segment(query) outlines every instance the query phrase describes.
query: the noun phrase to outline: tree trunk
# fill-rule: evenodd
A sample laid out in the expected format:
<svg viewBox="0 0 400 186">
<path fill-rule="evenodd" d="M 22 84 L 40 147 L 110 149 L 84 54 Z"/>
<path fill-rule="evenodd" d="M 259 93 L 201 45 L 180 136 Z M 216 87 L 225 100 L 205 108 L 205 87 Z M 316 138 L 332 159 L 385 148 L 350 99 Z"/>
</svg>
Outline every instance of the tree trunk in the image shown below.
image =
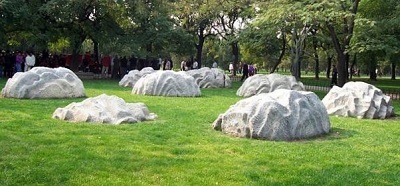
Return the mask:
<svg viewBox="0 0 400 186">
<path fill-rule="evenodd" d="M 100 63 L 99 54 L 99 43 L 97 41 L 93 40 L 93 46 L 94 50 L 93 52 L 94 56 L 94 60 L 99 63 Z"/>
<path fill-rule="evenodd" d="M 196 56 L 198 64 L 198 65 L 199 70 L 202 66 L 202 57 L 203 47 L 205 40 L 204 31 L 205 27 L 204 26 L 200 26 L 198 36 L 198 44 L 196 44 L 197 53 Z"/>
<path fill-rule="evenodd" d="M 345 52 L 345 48 L 343 47 L 342 46 L 338 38 L 337 34 L 334 27 L 330 24 L 328 22 L 327 26 L 333 43 L 335 50 L 337 54 L 337 61 L 338 79 L 338 84 L 337 86 L 341 87 L 346 83 L 347 75 L 346 71 L 347 71 L 346 67 L 347 61 L 345 60 L 349 58 L 347 58 Z M 343 45 L 344 46 L 347 46 L 345 42 Z"/>
<path fill-rule="evenodd" d="M 232 53 L 234 57 L 233 63 L 234 69 L 233 76 L 236 76 L 237 66 L 238 63 L 239 65 L 239 49 L 238 42 L 233 42 L 232 44 L 231 42 L 232 52 Z"/>
<path fill-rule="evenodd" d="M 72 60 L 70 66 L 70 70 L 74 72 L 77 72 L 79 69 L 80 61 L 79 56 L 81 49 L 82 43 L 84 39 L 80 39 L 79 41 L 78 39 L 74 41 L 73 45 L 72 56 Z"/>
<path fill-rule="evenodd" d="M 369 54 L 365 54 L 367 55 L 367 59 L 369 60 L 369 70 L 370 80 L 373 81 L 377 81 L 377 72 L 376 74 L 377 65 L 376 58 L 374 54 L 368 53 Z"/>
<path fill-rule="evenodd" d="M 346 67 L 346 63 L 347 63 L 345 54 L 341 53 L 336 57 L 338 57 L 338 61 L 336 67 L 337 65 L 338 73 L 338 86 L 341 87 L 347 82 L 347 75 L 346 71 L 347 71 Z"/>
<path fill-rule="evenodd" d="M 297 38 L 296 36 L 293 36 L 292 41 L 291 58 L 291 73 L 298 81 L 301 77 L 301 68 L 300 70 L 301 64 L 301 60 L 302 48 L 301 43 Z"/>
<path fill-rule="evenodd" d="M 396 64 L 397 63 L 393 62 L 391 64 L 391 80 L 396 80 Z"/>
<path fill-rule="evenodd" d="M 333 55 L 327 54 L 327 65 L 326 76 L 329 80 L 330 78 L 331 67 L 332 65 Z"/>
<path fill-rule="evenodd" d="M 357 55 L 355 53 L 354 55 L 351 66 L 350 65 L 350 70 L 349 74 L 350 78 L 348 79 L 352 80 L 354 69 L 354 65 L 355 67 Z"/>
<path fill-rule="evenodd" d="M 318 47 L 318 42 L 315 35 L 317 33 L 313 32 L 314 37 L 313 38 L 313 44 L 314 52 L 315 68 L 315 79 L 317 79 L 318 81 L 319 77 L 319 60 L 318 49 L 317 51 Z"/>
<path fill-rule="evenodd" d="M 281 63 L 286 51 L 286 38 L 283 34 L 282 42 L 281 53 L 277 61 L 272 68 L 270 73 L 272 74 L 272 72 L 273 74 L 280 63 Z"/>
<path fill-rule="evenodd" d="M 350 43 L 353 34 L 355 22 L 355 17 L 358 10 L 358 7 L 360 0 L 352 0 L 352 6 L 348 8 L 351 12 L 353 16 L 343 18 L 343 22 L 340 27 L 341 28 L 343 29 L 340 33 L 344 35 L 343 37 L 344 37 L 343 41 L 341 42 L 338 37 L 338 33 L 335 28 L 332 22 L 327 21 L 327 27 L 333 43 L 335 50 L 337 54 L 338 61 L 337 65 L 338 73 L 338 86 L 341 87 L 345 84 L 348 77 L 347 69 L 349 58 L 349 56 L 347 52 L 346 54 L 346 49 L 347 49 Z"/>
<path fill-rule="evenodd" d="M 196 57 L 198 64 L 198 65 L 199 70 L 202 66 L 202 55 L 203 47 L 205 39 L 204 37 L 200 37 L 199 35 L 199 42 L 200 43 L 196 44 L 197 54 L 196 52 Z"/>
</svg>

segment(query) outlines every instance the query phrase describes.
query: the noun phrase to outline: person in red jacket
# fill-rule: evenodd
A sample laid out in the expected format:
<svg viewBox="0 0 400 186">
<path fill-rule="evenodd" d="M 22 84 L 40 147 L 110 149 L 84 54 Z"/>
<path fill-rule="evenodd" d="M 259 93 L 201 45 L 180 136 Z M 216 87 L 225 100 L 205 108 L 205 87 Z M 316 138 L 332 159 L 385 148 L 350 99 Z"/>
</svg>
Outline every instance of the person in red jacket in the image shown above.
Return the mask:
<svg viewBox="0 0 400 186">
<path fill-rule="evenodd" d="M 109 69 L 111 65 L 111 57 L 109 55 L 105 55 L 101 60 L 102 68 L 102 76 L 105 76 L 107 79 L 108 75 Z"/>
</svg>

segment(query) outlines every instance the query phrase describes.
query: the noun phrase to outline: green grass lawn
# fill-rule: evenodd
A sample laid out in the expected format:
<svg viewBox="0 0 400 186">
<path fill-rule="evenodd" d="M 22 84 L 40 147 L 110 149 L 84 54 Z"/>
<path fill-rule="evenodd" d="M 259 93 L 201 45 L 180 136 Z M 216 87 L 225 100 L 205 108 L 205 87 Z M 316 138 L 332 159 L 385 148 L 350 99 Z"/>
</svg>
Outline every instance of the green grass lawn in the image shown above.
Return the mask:
<svg viewBox="0 0 400 186">
<path fill-rule="evenodd" d="M 202 89 L 202 96 L 197 98 L 177 98 L 131 95 L 131 89 L 119 87 L 117 81 L 107 80 L 85 80 L 86 96 L 93 97 L 104 93 L 121 97 L 127 102 L 143 102 L 160 117 L 155 121 L 132 124 L 114 125 L 78 123 L 70 123 L 50 118 L 57 107 L 64 107 L 70 103 L 84 100 L 86 98 L 72 99 L 51 99 L 33 100 L 0 98 L 0 185 L 220 185 L 396 185 L 400 185 L 400 121 L 398 117 L 386 120 L 362 120 L 351 118 L 330 117 L 332 130 L 329 135 L 318 138 L 291 142 L 254 140 L 231 137 L 211 128 L 212 122 L 231 105 L 242 99 L 234 94 L 240 85 L 235 81 L 233 89 Z M 395 101 L 396 113 L 400 114 L 400 101 Z M 5 81 L 0 79 L 0 88 L 4 87 Z M 318 92 L 319 97 L 323 96 L 323 92 Z"/>
</svg>

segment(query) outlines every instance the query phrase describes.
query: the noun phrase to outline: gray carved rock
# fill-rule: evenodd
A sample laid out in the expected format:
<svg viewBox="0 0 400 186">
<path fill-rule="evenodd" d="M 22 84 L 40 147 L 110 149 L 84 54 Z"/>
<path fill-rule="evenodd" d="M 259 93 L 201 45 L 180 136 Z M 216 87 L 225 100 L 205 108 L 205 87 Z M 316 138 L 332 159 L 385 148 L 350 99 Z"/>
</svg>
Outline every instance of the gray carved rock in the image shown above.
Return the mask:
<svg viewBox="0 0 400 186">
<path fill-rule="evenodd" d="M 200 88 L 229 88 L 232 86 L 231 79 L 226 75 L 225 74 L 223 70 L 217 68 L 213 68 L 203 67 L 204 68 L 194 70 L 190 70 L 186 72 L 194 78 L 196 83 L 198 84 Z"/>
<path fill-rule="evenodd" d="M 56 119 L 65 120 L 73 122 L 81 122 L 104 123 L 114 124 L 129 123 L 134 123 L 143 121 L 148 120 L 153 120 L 157 117 L 154 113 L 150 113 L 147 107 L 144 103 L 127 103 L 122 99 L 116 96 L 110 96 L 103 94 L 96 97 L 85 99 L 84 101 L 77 103 L 72 103 L 64 108 L 57 108 L 53 114 L 52 118 Z"/>
<path fill-rule="evenodd" d="M 295 76 L 289 76 L 277 74 L 269 74 L 267 75 L 257 74 L 255 75 L 250 77 L 246 79 L 240 88 L 238 89 L 236 94 L 239 96 L 248 97 L 259 94 L 272 92 L 278 89 L 282 89 L 295 90 L 301 91 L 305 90 L 304 85 L 300 82 L 297 81 L 294 77 Z"/>
<path fill-rule="evenodd" d="M 330 123 L 328 115 L 324 106 L 318 97 L 312 92 L 299 91 L 280 89 L 273 92 L 260 94 L 241 100 L 231 107 L 224 113 L 219 115 L 213 124 L 213 128 L 233 136 L 259 139 L 274 140 L 291 140 L 308 138 L 328 133 L 330 129 Z"/>
<path fill-rule="evenodd" d="M 201 94 L 199 86 L 195 83 L 194 78 L 182 71 L 180 72 L 176 72 L 169 70 L 165 71 L 159 71 L 147 75 L 138 80 L 134 87 L 133 86 L 132 94 L 150 95 L 157 96 L 183 97 L 193 97 L 200 96 Z"/>
<path fill-rule="evenodd" d="M 119 86 L 128 87 L 133 87 L 140 78 L 148 74 L 153 73 L 156 71 L 151 67 L 145 67 L 147 68 L 143 68 L 141 71 L 137 70 L 132 70 L 127 74 L 123 77 L 119 83 Z"/>
<path fill-rule="evenodd" d="M 390 117 L 394 115 L 394 109 L 392 105 L 391 100 L 389 96 L 383 94 L 381 90 L 370 84 L 362 82 L 347 82 L 342 88 L 335 86 L 330 90 L 328 94 L 324 97 L 322 101 L 325 106 L 327 110 L 328 114 L 347 117 L 352 117 L 374 119 L 384 119 Z"/>
<path fill-rule="evenodd" d="M 83 83 L 72 71 L 66 68 L 54 68 L 40 67 L 36 67 L 26 72 L 19 72 L 15 74 L 12 78 L 8 80 L 5 86 L 2 90 L 2 97 L 23 98 L 66 98 L 81 97 L 85 96 Z"/>
</svg>

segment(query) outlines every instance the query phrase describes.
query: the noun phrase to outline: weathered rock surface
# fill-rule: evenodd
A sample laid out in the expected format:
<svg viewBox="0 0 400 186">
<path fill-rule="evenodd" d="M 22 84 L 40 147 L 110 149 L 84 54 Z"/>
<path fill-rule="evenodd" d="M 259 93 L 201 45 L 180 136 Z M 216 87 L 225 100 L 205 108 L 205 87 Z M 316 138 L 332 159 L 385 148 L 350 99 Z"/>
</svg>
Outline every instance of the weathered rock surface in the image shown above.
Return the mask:
<svg viewBox="0 0 400 186">
<path fill-rule="evenodd" d="M 134 87 L 133 86 L 132 94 L 150 95 L 157 96 L 182 97 L 193 97 L 200 96 L 201 94 L 199 86 L 195 82 L 193 77 L 189 75 L 182 71 L 180 72 L 176 72 L 169 70 L 165 71 L 159 71 L 147 75 L 138 80 Z"/>
<path fill-rule="evenodd" d="M 267 75 L 257 74 L 255 75 L 250 77 L 246 79 L 240 88 L 238 89 L 236 94 L 239 96 L 248 97 L 259 94 L 272 92 L 278 89 L 282 89 L 295 90 L 301 91 L 305 90 L 304 85 L 300 82 L 297 81 L 293 76 L 289 76 L 277 74 L 269 74 Z"/>
<path fill-rule="evenodd" d="M 187 71 L 186 72 L 195 79 L 195 81 L 199 86 L 201 88 L 230 88 L 232 85 L 231 79 L 226 75 L 225 74 L 223 70 L 216 68 L 203 67 L 203 68 L 195 70 L 191 70 Z"/>
<path fill-rule="evenodd" d="M 5 86 L 2 90 L 2 97 L 21 98 L 66 98 L 81 97 L 85 96 L 84 90 L 84 86 L 81 80 L 69 69 L 60 67 L 60 68 L 36 67 L 26 72 L 20 72 L 16 73 L 13 77 L 8 80 Z"/>
<path fill-rule="evenodd" d="M 322 101 L 325 106 L 327 110 L 328 114 L 339 116 L 350 117 L 356 117 L 360 119 L 364 118 L 373 119 L 384 119 L 394 115 L 394 109 L 391 102 L 391 98 L 388 96 L 383 94 L 382 91 L 374 86 L 364 82 L 347 82 L 342 88 L 335 86 L 330 90 L 328 94 L 324 97 Z"/>
<path fill-rule="evenodd" d="M 96 97 L 86 99 L 82 102 L 76 103 L 75 102 L 70 104 L 64 108 L 57 108 L 54 113 L 52 117 L 56 119 L 65 120 L 73 122 L 82 122 L 105 123 L 113 124 L 130 123 L 134 123 L 143 121 L 148 120 L 153 120 L 157 117 L 154 113 L 150 113 L 147 107 L 144 103 L 127 103 L 122 99 L 116 96 L 110 96 L 103 94 Z"/>
<path fill-rule="evenodd" d="M 141 71 L 137 70 L 132 70 L 121 79 L 119 83 L 119 86 L 128 87 L 133 87 L 140 78 L 148 74 L 153 73 L 156 71 L 151 67 L 146 67 L 147 68 L 143 68 Z"/>
<path fill-rule="evenodd" d="M 324 106 L 318 97 L 312 92 L 299 91 L 280 89 L 273 92 L 260 94 L 241 100 L 231 107 L 224 113 L 219 115 L 213 124 L 213 128 L 233 136 L 259 139 L 274 140 L 291 140 L 308 138 L 328 133 L 330 129 L 330 123 L 328 115 Z"/>
</svg>

